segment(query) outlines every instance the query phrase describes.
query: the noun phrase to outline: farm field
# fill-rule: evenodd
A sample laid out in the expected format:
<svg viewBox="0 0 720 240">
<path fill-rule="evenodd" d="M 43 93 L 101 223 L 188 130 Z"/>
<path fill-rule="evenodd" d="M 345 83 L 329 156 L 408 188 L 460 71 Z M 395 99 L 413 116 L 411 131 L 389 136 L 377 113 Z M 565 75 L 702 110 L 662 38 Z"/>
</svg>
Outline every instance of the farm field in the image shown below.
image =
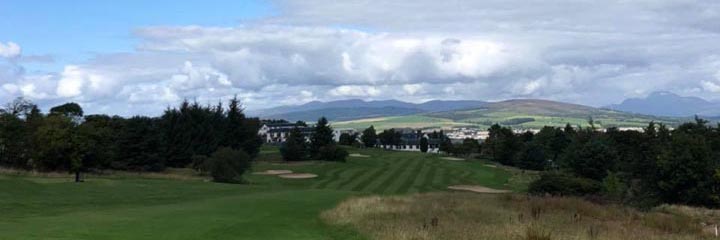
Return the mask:
<svg viewBox="0 0 720 240">
<path fill-rule="evenodd" d="M 237 185 L 212 183 L 198 177 L 182 175 L 184 171 L 163 177 L 159 175 L 116 174 L 101 176 L 89 176 L 83 184 L 72 183 L 70 176 L 41 177 L 24 175 L 0 174 L 0 239 L 364 239 L 349 227 L 329 225 L 320 218 L 321 212 L 331 209 L 347 198 L 379 194 L 384 196 L 435 191 L 446 191 L 447 186 L 458 184 L 475 184 L 498 189 L 524 190 L 526 179 L 503 169 L 490 167 L 479 161 L 447 161 L 436 155 L 406 152 L 393 152 L 374 149 L 350 149 L 355 155 L 346 163 L 310 162 L 288 164 L 275 162 L 280 157 L 276 148 L 264 147 L 253 171 L 281 169 L 318 174 L 316 179 L 281 179 L 276 176 L 247 174 L 248 184 Z"/>
<path fill-rule="evenodd" d="M 376 130 L 381 130 L 393 128 L 439 128 L 471 126 L 476 126 L 476 124 L 468 123 L 456 122 L 450 119 L 435 117 L 431 117 L 419 115 L 410 115 L 406 116 L 398 116 L 374 118 L 333 122 L 332 126 L 336 128 L 351 128 L 361 130 L 373 125 Z"/>
<path fill-rule="evenodd" d="M 417 115 L 364 119 L 348 121 L 333 122 L 332 125 L 338 128 L 350 128 L 362 130 L 372 125 L 378 130 L 408 127 L 425 129 L 442 128 L 465 127 L 484 129 L 489 128 L 492 124 L 497 123 L 517 129 L 539 129 L 545 126 L 563 127 L 567 124 L 574 126 L 588 127 L 588 117 L 575 117 L 569 116 L 561 117 L 557 116 L 535 115 L 519 112 L 494 112 L 487 114 L 478 114 L 469 118 L 457 119 L 446 118 L 440 114 L 428 116 Z M 649 122 L 654 120 L 658 122 L 670 125 L 676 124 L 680 121 L 660 120 L 641 118 L 625 118 L 597 117 L 593 119 L 597 128 L 601 128 L 612 127 L 646 127 Z"/>
<path fill-rule="evenodd" d="M 497 123 L 517 129 L 539 129 L 545 126 L 562 127 L 569 123 L 574 126 L 589 126 L 588 121 L 592 116 L 596 127 L 602 128 L 615 127 L 645 127 L 651 121 L 662 123 L 672 126 L 684 121 L 688 121 L 692 119 L 684 118 L 660 117 L 622 112 L 579 105 L 541 100 L 513 100 L 500 102 L 490 103 L 480 108 L 428 113 L 412 115 L 333 122 L 333 126 L 360 129 L 364 129 L 372 125 L 379 130 L 398 127 L 429 128 L 471 127 L 482 129 L 487 129 L 493 124 Z"/>
</svg>

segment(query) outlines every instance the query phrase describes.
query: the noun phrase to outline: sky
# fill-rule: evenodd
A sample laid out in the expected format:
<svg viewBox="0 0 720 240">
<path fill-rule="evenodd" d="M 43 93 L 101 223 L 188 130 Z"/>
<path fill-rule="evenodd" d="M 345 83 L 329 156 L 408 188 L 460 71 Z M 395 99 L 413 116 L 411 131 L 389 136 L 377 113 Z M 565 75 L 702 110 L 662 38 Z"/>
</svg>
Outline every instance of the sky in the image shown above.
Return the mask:
<svg viewBox="0 0 720 240">
<path fill-rule="evenodd" d="M 17 97 L 29 98 L 45 109 L 66 102 L 79 102 L 87 113 L 159 115 L 166 108 L 186 99 L 212 104 L 238 96 L 249 110 L 304 103 L 354 98 L 368 100 L 395 99 L 412 102 L 442 99 L 502 100 L 516 98 L 539 98 L 597 106 L 609 105 L 633 97 L 643 97 L 655 91 L 666 91 L 720 101 L 720 0 L 614 0 L 602 1 L 580 0 L 430 0 L 398 1 L 344 0 L 144 1 L 74 0 L 66 1 L 0 0 L 0 102 L 8 102 Z"/>
</svg>

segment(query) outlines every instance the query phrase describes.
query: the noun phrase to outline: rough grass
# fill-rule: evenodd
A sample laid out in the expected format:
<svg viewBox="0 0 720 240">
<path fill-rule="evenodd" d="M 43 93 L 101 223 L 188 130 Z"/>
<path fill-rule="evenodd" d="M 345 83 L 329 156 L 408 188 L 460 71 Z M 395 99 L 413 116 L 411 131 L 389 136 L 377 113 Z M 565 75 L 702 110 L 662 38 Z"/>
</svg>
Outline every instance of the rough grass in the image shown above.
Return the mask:
<svg viewBox="0 0 720 240">
<path fill-rule="evenodd" d="M 326 222 L 339 226 L 352 227 L 374 239 L 386 240 L 425 239 L 579 239 L 637 240 L 646 239 L 716 239 L 703 230 L 703 222 L 711 221 L 703 214 L 689 214 L 687 210 L 677 210 L 658 209 L 648 212 L 642 212 L 616 205 L 600 205 L 573 198 L 545 198 L 506 194 L 498 195 L 463 193 L 429 193 L 409 196 L 375 196 L 351 198 L 333 209 L 323 213 L 322 217 Z"/>
</svg>

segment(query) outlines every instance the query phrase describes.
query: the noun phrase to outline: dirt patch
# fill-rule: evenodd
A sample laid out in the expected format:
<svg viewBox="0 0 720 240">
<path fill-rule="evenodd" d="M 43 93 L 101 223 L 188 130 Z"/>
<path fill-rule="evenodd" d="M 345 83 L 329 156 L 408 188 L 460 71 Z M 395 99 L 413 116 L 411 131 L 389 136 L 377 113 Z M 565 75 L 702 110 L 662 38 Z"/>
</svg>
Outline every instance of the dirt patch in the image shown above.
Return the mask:
<svg viewBox="0 0 720 240">
<path fill-rule="evenodd" d="M 256 172 L 252 174 L 261 175 L 274 175 L 289 174 L 294 173 L 290 170 L 268 170 L 261 172 Z"/>
<path fill-rule="evenodd" d="M 309 173 L 293 173 L 289 174 L 287 174 L 277 175 L 281 178 L 292 179 L 305 179 L 314 178 L 318 177 L 318 175 Z"/>
<path fill-rule="evenodd" d="M 464 161 L 466 160 L 462 158 L 448 157 L 444 157 L 441 159 L 452 161 Z"/>
<path fill-rule="evenodd" d="M 369 155 L 365 155 L 357 153 L 353 153 L 348 155 L 351 157 L 366 158 L 367 158 L 371 157 Z"/>
<path fill-rule="evenodd" d="M 457 185 L 453 186 L 449 186 L 448 189 L 455 190 L 465 191 L 469 191 L 479 193 L 507 193 L 511 192 L 508 190 L 504 190 L 494 189 L 482 186 L 476 185 Z"/>
</svg>

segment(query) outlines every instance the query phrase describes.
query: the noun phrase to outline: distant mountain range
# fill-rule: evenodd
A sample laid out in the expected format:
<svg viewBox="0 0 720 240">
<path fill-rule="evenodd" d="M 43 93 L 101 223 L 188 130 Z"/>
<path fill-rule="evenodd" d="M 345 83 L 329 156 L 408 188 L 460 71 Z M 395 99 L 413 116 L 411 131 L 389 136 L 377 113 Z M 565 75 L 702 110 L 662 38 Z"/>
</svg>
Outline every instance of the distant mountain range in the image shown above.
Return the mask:
<svg viewBox="0 0 720 240">
<path fill-rule="evenodd" d="M 249 114 L 261 117 L 267 119 L 283 119 L 291 121 L 303 120 L 304 121 L 316 121 L 320 116 L 324 116 L 332 121 L 343 121 L 376 117 L 399 116 L 464 109 L 475 108 L 482 106 L 487 103 L 483 101 L 463 100 L 454 101 L 448 100 L 435 100 L 417 104 L 394 100 L 372 101 L 365 101 L 357 99 L 345 100 L 326 102 L 315 101 L 300 105 L 292 106 L 283 106 L 262 110 L 250 111 Z"/>
<path fill-rule="evenodd" d="M 701 98 L 695 97 L 688 97 L 680 96 L 670 92 L 663 91 L 661 92 L 654 92 L 644 98 L 632 98 L 624 100 L 622 103 L 608 106 L 605 108 L 621 111 L 659 116 L 688 117 L 696 115 L 707 117 L 720 117 L 720 103 L 716 102 L 711 102 Z"/>
<path fill-rule="evenodd" d="M 261 110 L 249 111 L 249 115 L 258 116 L 264 119 L 283 119 L 291 121 L 316 121 L 321 115 L 340 125 L 347 124 L 353 127 L 370 122 L 380 125 L 415 124 L 415 126 L 430 126 L 448 124 L 459 127 L 464 125 L 484 127 L 493 123 L 498 123 L 526 128 L 535 128 L 547 125 L 563 125 L 567 123 L 578 125 L 586 124 L 589 118 L 593 118 L 598 125 L 636 127 L 645 125 L 650 121 L 654 121 L 672 124 L 690 120 L 696 114 L 712 120 L 720 120 L 720 104 L 695 97 L 684 97 L 668 92 L 655 92 L 644 98 L 634 98 L 628 99 L 619 104 L 599 108 L 555 101 L 532 99 L 519 99 L 496 102 L 491 102 L 468 100 L 450 101 L 436 100 L 417 104 L 394 100 L 374 101 L 365 101 L 357 99 L 323 102 L 316 101 L 294 106 L 284 106 Z"/>
</svg>

